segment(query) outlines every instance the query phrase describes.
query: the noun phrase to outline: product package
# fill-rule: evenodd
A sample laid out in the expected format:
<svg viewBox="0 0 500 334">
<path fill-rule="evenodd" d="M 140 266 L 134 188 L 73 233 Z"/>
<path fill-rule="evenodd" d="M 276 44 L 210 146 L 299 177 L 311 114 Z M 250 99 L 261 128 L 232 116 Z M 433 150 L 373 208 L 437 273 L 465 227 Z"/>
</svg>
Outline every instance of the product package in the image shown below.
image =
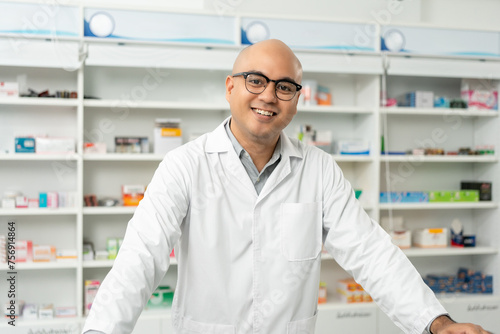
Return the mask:
<svg viewBox="0 0 500 334">
<path fill-rule="evenodd" d="M 75 153 L 75 138 L 63 138 L 41 137 L 36 137 L 36 154 L 70 154 Z"/>
<path fill-rule="evenodd" d="M 154 138 L 154 154 L 165 154 L 170 151 L 182 145 L 182 131 L 180 127 L 181 119 L 155 119 Z"/>
<path fill-rule="evenodd" d="M 147 303 L 146 308 L 150 309 L 167 308 L 171 308 L 174 294 L 174 290 L 169 287 L 171 286 L 159 286 L 153 293 Z"/>
<path fill-rule="evenodd" d="M 461 86 L 461 95 L 462 99 L 466 101 L 469 109 L 490 110 L 498 110 L 498 81 L 492 80 L 494 81 L 483 79 L 463 79 Z"/>
<path fill-rule="evenodd" d="M 107 148 L 106 143 L 100 142 L 93 143 L 87 142 L 83 144 L 85 145 L 84 146 L 83 153 L 86 154 L 106 154 Z"/>
<path fill-rule="evenodd" d="M 149 153 L 149 139 L 146 137 L 115 137 L 115 153 Z"/>
<path fill-rule="evenodd" d="M 336 142 L 336 153 L 343 155 L 370 155 L 370 142 L 365 140 L 349 139 L 351 140 L 340 140 Z"/>
<path fill-rule="evenodd" d="M 424 203 L 429 202 L 429 196 L 428 192 L 414 191 L 407 192 L 380 192 L 380 203 Z"/>
<path fill-rule="evenodd" d="M 48 245 L 34 245 L 33 248 L 33 262 L 48 262 L 55 261 L 56 259 L 56 249 L 54 246 Z"/>
<path fill-rule="evenodd" d="M 461 184 L 461 189 L 464 190 L 474 190 L 478 191 L 479 201 L 491 201 L 492 199 L 492 183 L 490 182 L 484 182 L 466 181 L 462 181 Z"/>
<path fill-rule="evenodd" d="M 16 137 L 15 140 L 15 153 L 35 153 L 36 151 L 36 143 L 35 138 L 31 137 Z"/>
<path fill-rule="evenodd" d="M 16 254 L 16 262 L 31 262 L 33 259 L 33 245 L 31 240 L 17 240 L 15 244 Z"/>
<path fill-rule="evenodd" d="M 9 97 L 19 97 L 19 86 L 18 82 L 0 82 L 0 98 Z"/>
<path fill-rule="evenodd" d="M 370 295 L 364 291 L 363 287 L 351 278 L 347 279 L 341 280 L 338 281 L 337 290 L 340 296 L 343 303 L 353 303 L 368 302 L 372 302 L 372 299 Z"/>
<path fill-rule="evenodd" d="M 399 106 L 405 107 L 424 108 L 434 108 L 434 93 L 430 91 L 412 91 L 399 98 L 398 101 Z"/>
<path fill-rule="evenodd" d="M 84 285 L 84 297 L 85 311 L 85 315 L 89 315 L 88 314 L 92 306 L 92 304 L 96 296 L 98 290 L 100 286 L 100 281 L 96 280 L 86 280 Z"/>
<path fill-rule="evenodd" d="M 414 246 L 422 248 L 443 248 L 448 246 L 448 228 L 425 228 L 423 229 L 418 229 L 412 232 L 414 236 L 413 241 Z"/>
<path fill-rule="evenodd" d="M 122 195 L 123 205 L 126 206 L 137 206 L 144 196 L 145 188 L 143 185 L 123 185 L 122 188 Z"/>
</svg>

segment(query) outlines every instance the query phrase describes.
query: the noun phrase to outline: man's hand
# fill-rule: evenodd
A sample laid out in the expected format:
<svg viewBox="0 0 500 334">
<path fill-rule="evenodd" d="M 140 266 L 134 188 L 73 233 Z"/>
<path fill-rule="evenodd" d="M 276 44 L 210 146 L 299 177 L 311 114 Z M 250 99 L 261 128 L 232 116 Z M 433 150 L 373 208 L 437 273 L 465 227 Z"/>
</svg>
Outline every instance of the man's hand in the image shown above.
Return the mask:
<svg viewBox="0 0 500 334">
<path fill-rule="evenodd" d="M 452 319 L 447 316 L 443 315 L 435 319 L 431 325 L 430 329 L 432 334 L 493 334 L 490 332 L 485 330 L 480 326 L 472 324 L 466 323 L 468 324 L 462 323 L 455 323 Z"/>
</svg>

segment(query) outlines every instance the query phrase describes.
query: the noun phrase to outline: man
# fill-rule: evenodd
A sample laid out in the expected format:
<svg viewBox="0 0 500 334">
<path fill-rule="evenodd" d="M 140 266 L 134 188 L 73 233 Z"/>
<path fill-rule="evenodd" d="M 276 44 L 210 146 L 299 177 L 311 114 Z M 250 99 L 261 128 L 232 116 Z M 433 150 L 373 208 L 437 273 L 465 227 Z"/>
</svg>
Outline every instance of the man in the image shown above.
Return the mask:
<svg viewBox="0 0 500 334">
<path fill-rule="evenodd" d="M 483 334 L 488 332 L 475 325 L 454 323 L 403 253 L 391 243 L 390 237 L 363 211 L 350 186 L 329 154 L 286 137 L 282 131 L 296 114 L 302 74 L 301 63 L 285 44 L 276 40 L 267 40 L 249 47 L 242 51 L 235 61 L 232 74 L 226 78 L 226 98 L 230 105 L 232 115 L 213 132 L 168 153 L 156 172 L 146 193 L 129 225 L 119 254 L 112 269 L 102 284 L 84 328 L 87 333 L 127 333 L 131 331 L 145 304 L 169 267 L 169 255 L 175 244 L 178 263 L 178 282 L 173 303 L 172 316 L 175 333 L 260 333 L 264 334 L 313 333 L 317 312 L 321 244 L 370 294 L 391 319 L 407 333 L 423 333 L 427 328 L 434 334 Z"/>
</svg>

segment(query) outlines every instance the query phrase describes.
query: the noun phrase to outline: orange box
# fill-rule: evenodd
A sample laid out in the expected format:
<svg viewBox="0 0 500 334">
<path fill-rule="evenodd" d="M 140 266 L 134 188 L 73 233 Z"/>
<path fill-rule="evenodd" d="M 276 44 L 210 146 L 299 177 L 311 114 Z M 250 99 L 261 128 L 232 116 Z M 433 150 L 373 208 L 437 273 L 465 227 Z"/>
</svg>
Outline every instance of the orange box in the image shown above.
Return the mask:
<svg viewBox="0 0 500 334">
<path fill-rule="evenodd" d="M 33 248 L 33 262 L 46 262 L 55 261 L 56 259 L 56 249 L 54 246 L 46 245 L 34 245 Z"/>
<path fill-rule="evenodd" d="M 122 195 L 123 205 L 126 206 L 137 206 L 142 199 L 143 199 L 145 190 L 145 187 L 141 185 L 123 185 L 122 188 Z"/>
</svg>

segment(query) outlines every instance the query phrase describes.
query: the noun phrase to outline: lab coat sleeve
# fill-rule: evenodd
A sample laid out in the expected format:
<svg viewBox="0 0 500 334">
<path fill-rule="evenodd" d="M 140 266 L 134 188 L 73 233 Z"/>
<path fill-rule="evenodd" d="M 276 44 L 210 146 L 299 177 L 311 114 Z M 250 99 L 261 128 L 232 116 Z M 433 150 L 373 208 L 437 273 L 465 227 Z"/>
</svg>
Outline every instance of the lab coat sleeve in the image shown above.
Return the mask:
<svg viewBox="0 0 500 334">
<path fill-rule="evenodd" d="M 170 264 L 170 254 L 181 233 L 180 228 L 189 206 L 189 172 L 184 159 L 175 153 L 169 153 L 159 166 L 141 201 L 127 227 L 123 243 L 111 270 L 103 281 L 97 294 L 83 329 L 83 333 L 88 330 L 96 330 L 108 334 L 118 334 L 130 333 L 149 298 L 167 271 Z"/>
<path fill-rule="evenodd" d="M 446 312 L 433 293 L 425 284 L 420 275 L 402 251 L 392 243 L 390 236 L 375 222 L 367 215 L 358 201 L 349 182 L 344 178 L 340 169 L 332 159 L 325 159 L 324 165 L 323 212 L 324 244 L 325 248 L 346 271 L 367 291 L 382 310 L 391 318 L 394 323 L 406 333 L 421 334 L 432 319 L 438 315 Z"/>
</svg>

